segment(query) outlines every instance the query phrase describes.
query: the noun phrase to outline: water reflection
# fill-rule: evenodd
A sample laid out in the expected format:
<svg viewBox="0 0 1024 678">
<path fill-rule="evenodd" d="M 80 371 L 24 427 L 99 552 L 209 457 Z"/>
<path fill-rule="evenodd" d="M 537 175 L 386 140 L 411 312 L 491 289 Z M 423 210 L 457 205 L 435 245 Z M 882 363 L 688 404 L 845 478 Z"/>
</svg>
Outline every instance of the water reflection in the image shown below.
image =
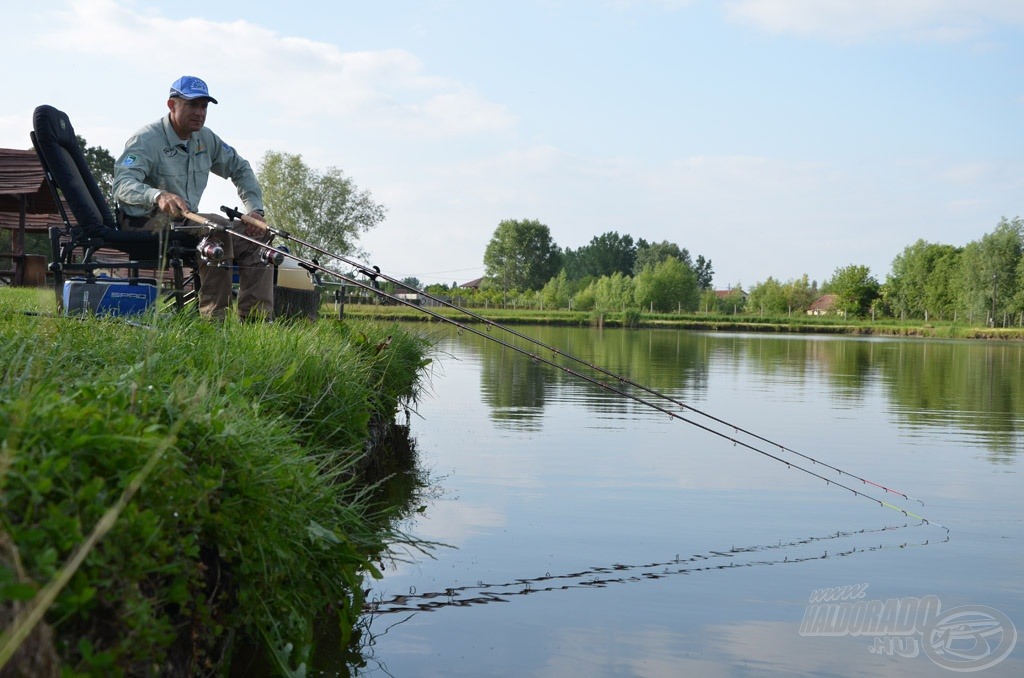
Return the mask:
<svg viewBox="0 0 1024 678">
<path fill-rule="evenodd" d="M 968 444 L 984 446 L 993 462 L 1006 462 L 1024 449 L 1024 345 L 953 341 L 754 335 L 722 335 L 680 331 L 545 327 L 532 327 L 517 330 L 564 352 L 677 399 L 700 402 L 705 396 L 710 374 L 757 375 L 767 384 L 765 391 L 775 390 L 779 383 L 788 383 L 801 398 L 809 395 L 802 389 L 827 384 L 822 394 L 841 406 L 856 410 L 867 398 L 884 397 L 897 424 L 911 432 L 922 427 L 957 427 Z M 634 411 L 635 402 L 479 336 L 462 336 L 459 347 L 473 354 L 481 363 L 480 395 L 497 425 L 520 430 L 541 430 L 545 410 L 551 402 L 580 402 L 593 414 L 612 416 Z M 493 330 L 498 338 L 619 389 L 628 386 L 579 364 Z M 629 391 L 662 407 L 659 397 L 639 391 Z"/>
<path fill-rule="evenodd" d="M 871 654 L 866 639 L 801 637 L 800 625 L 813 589 L 866 582 L 877 599 L 937 595 L 948 605 L 993 605 L 1015 621 L 1020 617 L 1020 492 L 1012 463 L 994 473 L 985 449 L 1017 450 L 1003 432 L 1020 435 L 1020 345 L 565 328 L 525 328 L 547 342 L 828 463 L 921 497 L 926 507 L 868 490 L 950 526 L 951 532 L 913 522 L 894 531 L 874 531 L 907 519 L 835 486 L 836 480 L 866 490 L 858 479 L 809 462 L 805 465 L 833 478 L 832 486 L 557 370 L 475 336 L 441 336 L 434 397 L 425 397 L 413 430 L 427 465 L 447 472 L 441 497 L 410 513 L 410 532 L 452 545 L 414 563 L 401 563 L 373 584 L 359 656 L 367 675 L 934 675 L 931 660 Z M 933 380 L 922 375 L 940 362 Z"/>
<path fill-rule="evenodd" d="M 429 612 L 451 607 L 462 607 L 508 602 L 512 597 L 571 590 L 599 588 L 730 569 L 798 564 L 813 561 L 842 558 L 891 549 L 904 549 L 949 541 L 949 534 L 914 532 L 909 528 L 926 526 L 907 524 L 838 532 L 827 535 L 810 536 L 790 541 L 713 550 L 694 554 L 677 554 L 669 560 L 643 563 L 613 563 L 570 572 L 521 577 L 509 581 L 488 583 L 479 581 L 472 585 L 449 586 L 437 591 L 411 591 L 382 599 L 368 600 L 363 611 L 369 615 L 368 630 L 378 616 L 414 612 Z"/>
<path fill-rule="evenodd" d="M 538 430 L 541 426 L 541 418 L 545 405 L 547 392 L 555 381 L 555 372 L 548 366 L 533 360 L 529 360 L 514 350 L 495 345 L 497 350 L 482 350 L 481 357 L 483 367 L 480 386 L 482 400 L 490 406 L 492 419 L 500 425 L 519 430 Z"/>
</svg>

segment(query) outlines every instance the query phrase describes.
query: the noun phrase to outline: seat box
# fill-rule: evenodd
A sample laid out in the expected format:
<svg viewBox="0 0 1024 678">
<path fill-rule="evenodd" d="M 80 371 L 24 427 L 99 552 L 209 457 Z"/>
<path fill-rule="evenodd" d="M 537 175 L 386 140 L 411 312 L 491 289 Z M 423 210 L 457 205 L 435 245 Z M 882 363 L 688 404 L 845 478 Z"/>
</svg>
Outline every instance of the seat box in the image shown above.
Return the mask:
<svg viewBox="0 0 1024 678">
<path fill-rule="evenodd" d="M 146 278 L 119 279 L 109 278 L 95 278 L 91 280 L 81 279 L 71 279 L 64 282 L 63 303 L 66 314 L 71 315 L 90 313 L 100 315 L 133 315 L 142 313 L 155 303 L 157 296 L 156 279 Z"/>
</svg>

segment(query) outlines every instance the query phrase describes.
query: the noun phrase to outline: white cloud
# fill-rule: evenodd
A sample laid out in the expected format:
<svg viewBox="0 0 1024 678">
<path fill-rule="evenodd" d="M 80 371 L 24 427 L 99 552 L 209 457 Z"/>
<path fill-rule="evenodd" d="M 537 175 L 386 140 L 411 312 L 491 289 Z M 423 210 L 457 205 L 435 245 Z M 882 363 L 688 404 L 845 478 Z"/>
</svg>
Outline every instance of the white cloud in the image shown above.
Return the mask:
<svg viewBox="0 0 1024 678">
<path fill-rule="evenodd" d="M 731 18 L 751 24 L 773 33 L 787 33 L 845 41 L 855 41 L 888 35 L 917 40 L 944 41 L 963 41 L 983 34 L 997 21 L 1024 25 L 1024 5 L 1016 0 L 732 0 L 727 7 L 727 13 Z"/>
<path fill-rule="evenodd" d="M 397 49 L 346 52 L 335 45 L 284 35 L 246 21 L 217 22 L 199 18 L 176 20 L 154 13 L 139 13 L 112 0 L 75 0 L 59 16 L 59 26 L 40 40 L 49 49 L 120 61 L 128 71 L 141 53 L 173 55 L 183 71 L 200 75 L 210 83 L 212 94 L 228 91 L 243 105 L 256 105 L 275 111 L 277 125 L 300 126 L 312 120 L 353 121 L 404 136 L 448 137 L 487 133 L 512 127 L 516 119 L 501 106 L 487 100 L 461 83 L 428 74 L 419 59 L 408 51 Z M 132 80 L 127 74 L 121 82 Z"/>
</svg>

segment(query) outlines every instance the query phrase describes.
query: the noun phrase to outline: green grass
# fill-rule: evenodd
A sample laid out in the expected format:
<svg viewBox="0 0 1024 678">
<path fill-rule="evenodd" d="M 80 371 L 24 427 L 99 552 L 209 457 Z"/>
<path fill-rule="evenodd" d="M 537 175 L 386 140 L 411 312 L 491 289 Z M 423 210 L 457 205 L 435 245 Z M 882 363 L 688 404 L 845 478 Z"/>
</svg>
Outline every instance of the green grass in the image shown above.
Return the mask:
<svg viewBox="0 0 1024 678">
<path fill-rule="evenodd" d="M 401 404 L 415 398 L 428 347 L 423 339 L 396 326 L 366 321 L 255 325 L 207 323 L 185 314 L 143 318 L 135 324 L 116 319 L 52 317 L 52 293 L 0 289 L 0 494 L 0 605 L 12 621 L 0 639 L 0 651 L 20 645 L 22 655 L 55 655 L 67 675 L 159 674 L 174 666 L 194 673 L 219 671 L 228 665 L 234 636 L 262 639 L 271 652 L 296 667 L 309 654 L 314 614 L 333 609 L 346 638 L 361 608 L 362 576 L 375 573 L 371 560 L 392 540 L 356 472 L 373 422 L 389 420 Z M 41 611 L 44 620 L 26 640 L 18 633 L 31 627 L 31 611 Z"/>
</svg>

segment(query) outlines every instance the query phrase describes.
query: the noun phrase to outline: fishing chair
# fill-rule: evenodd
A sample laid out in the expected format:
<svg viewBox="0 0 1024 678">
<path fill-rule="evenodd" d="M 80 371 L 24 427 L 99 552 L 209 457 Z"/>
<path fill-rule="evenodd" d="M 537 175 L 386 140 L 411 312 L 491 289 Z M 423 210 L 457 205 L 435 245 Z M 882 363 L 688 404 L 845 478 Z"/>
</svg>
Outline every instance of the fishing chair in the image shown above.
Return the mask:
<svg viewBox="0 0 1024 678">
<path fill-rule="evenodd" d="M 122 281 L 130 284 L 142 281 L 156 288 L 156 278 L 139 278 L 140 270 L 156 272 L 170 269 L 173 288 L 168 295 L 179 310 L 197 297 L 200 282 L 195 270 L 197 238 L 191 234 L 175 232 L 138 231 L 121 229 L 89 168 L 69 118 L 65 113 L 49 105 L 36 107 L 33 116 L 33 129 L 30 136 L 65 226 L 49 228 L 51 259 L 49 267 L 54 279 L 58 310 L 65 311 L 65 274 L 84 276 L 85 282 L 95 283 L 99 269 L 127 270 L 128 276 Z M 114 249 L 113 258 L 99 258 L 101 248 L 107 253 Z M 191 269 L 187 276 L 184 270 L 186 265 Z M 68 219 L 67 208 L 75 220 Z"/>
</svg>

